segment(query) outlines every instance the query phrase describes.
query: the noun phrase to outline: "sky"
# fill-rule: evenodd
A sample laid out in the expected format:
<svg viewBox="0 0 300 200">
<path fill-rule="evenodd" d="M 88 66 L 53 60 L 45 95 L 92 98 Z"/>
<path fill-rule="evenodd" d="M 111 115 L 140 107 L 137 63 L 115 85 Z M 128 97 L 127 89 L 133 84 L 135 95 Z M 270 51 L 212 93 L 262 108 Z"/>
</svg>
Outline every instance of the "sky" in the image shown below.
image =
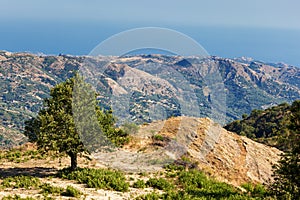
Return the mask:
<svg viewBox="0 0 300 200">
<path fill-rule="evenodd" d="M 188 1 L 168 0 L 159 1 L 131 0 L 123 1 L 112 0 L 108 1 L 92 0 L 0 0 L 0 49 L 11 51 L 27 51 L 36 53 L 55 54 L 59 53 L 80 55 L 87 54 L 102 41 L 115 34 L 132 28 L 151 27 L 169 28 L 185 34 L 194 39 L 204 47 L 210 54 L 225 57 L 235 57 L 246 56 L 269 62 L 284 62 L 295 65 L 300 66 L 300 0 L 253 0 L 249 1 L 239 0 L 229 0 L 225 1 L 217 0 L 192 0 Z"/>
</svg>

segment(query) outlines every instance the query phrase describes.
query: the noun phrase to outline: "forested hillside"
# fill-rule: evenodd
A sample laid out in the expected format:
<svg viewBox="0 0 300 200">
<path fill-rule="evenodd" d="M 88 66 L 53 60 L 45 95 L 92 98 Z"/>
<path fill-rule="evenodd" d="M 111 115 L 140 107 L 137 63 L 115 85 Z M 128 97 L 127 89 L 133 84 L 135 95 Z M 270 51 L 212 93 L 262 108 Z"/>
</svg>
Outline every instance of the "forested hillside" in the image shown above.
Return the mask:
<svg viewBox="0 0 300 200">
<path fill-rule="evenodd" d="M 249 116 L 245 114 L 241 117 L 244 119 L 234 121 L 226 125 L 224 128 L 230 131 L 246 136 L 250 138 L 268 145 L 276 147 L 282 150 L 286 150 L 290 149 L 292 143 L 288 140 L 293 139 L 294 135 L 293 131 L 290 130 L 290 120 L 292 115 L 296 112 L 292 105 L 286 104 L 288 103 L 284 103 L 277 106 L 272 107 L 264 110 L 253 110 Z M 293 103 L 296 104 L 297 100 Z"/>
</svg>

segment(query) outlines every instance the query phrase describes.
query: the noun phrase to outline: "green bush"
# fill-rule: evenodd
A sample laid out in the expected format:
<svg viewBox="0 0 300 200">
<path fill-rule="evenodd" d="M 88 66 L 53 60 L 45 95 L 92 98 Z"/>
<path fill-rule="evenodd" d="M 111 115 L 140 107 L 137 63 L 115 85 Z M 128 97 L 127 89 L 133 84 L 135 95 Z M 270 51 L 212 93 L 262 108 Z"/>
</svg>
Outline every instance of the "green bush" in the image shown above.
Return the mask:
<svg viewBox="0 0 300 200">
<path fill-rule="evenodd" d="M 173 164 L 168 164 L 163 167 L 167 170 L 165 171 L 183 171 L 185 169 L 184 166 L 175 164 L 176 163 L 171 163 Z"/>
<path fill-rule="evenodd" d="M 192 170 L 187 172 L 185 171 L 181 171 L 178 177 L 177 184 L 181 187 L 182 187 L 185 192 L 195 198 L 205 198 L 203 197 L 210 199 L 247 199 L 248 197 L 249 196 L 243 194 L 237 190 L 237 189 L 232 186 L 225 183 L 219 182 L 213 180 L 208 178 L 205 174 L 199 171 L 195 170 Z"/>
<path fill-rule="evenodd" d="M 46 183 L 47 184 L 43 184 L 40 188 L 43 190 L 40 192 L 46 196 L 49 194 L 56 195 L 60 195 L 64 190 L 63 188 L 59 187 L 51 186 L 50 184 Z"/>
<path fill-rule="evenodd" d="M 11 195 L 7 196 L 6 196 L 1 199 L 4 200 L 36 200 L 34 198 L 30 197 L 22 198 L 18 195 L 10 196 Z"/>
<path fill-rule="evenodd" d="M 174 185 L 167 180 L 163 178 L 150 178 L 146 183 L 146 184 L 148 187 L 152 187 L 157 189 L 167 191 L 174 188 Z"/>
<path fill-rule="evenodd" d="M 30 159 L 44 159 L 47 155 L 45 154 L 41 155 L 39 151 L 35 150 L 21 151 L 18 149 L 13 149 L 9 151 L 6 151 L 0 152 L 0 160 L 4 159 L 10 162 L 15 162 L 19 163 L 28 161 Z"/>
<path fill-rule="evenodd" d="M 163 141 L 164 141 L 164 137 L 163 136 L 159 134 L 155 134 L 153 137 L 154 140 Z"/>
<path fill-rule="evenodd" d="M 12 187 L 13 188 L 26 188 L 24 189 L 38 188 L 41 184 L 40 180 L 36 177 L 28 176 L 21 175 L 19 176 L 10 177 L 3 179 L 2 186 L 6 188 Z"/>
<path fill-rule="evenodd" d="M 183 185 L 185 187 L 202 188 L 207 182 L 208 181 L 206 175 L 199 171 L 193 170 L 191 171 L 185 172 L 187 171 L 182 171 L 179 175 L 178 180 L 179 184 Z"/>
<path fill-rule="evenodd" d="M 138 196 L 138 197 L 134 199 L 138 200 L 159 200 L 161 196 L 162 195 L 160 195 L 156 193 L 153 192 L 148 194 Z"/>
<path fill-rule="evenodd" d="M 129 185 L 126 181 L 126 178 L 122 172 L 118 171 L 111 170 L 105 169 L 97 169 L 83 168 L 79 168 L 74 171 L 70 171 L 70 169 L 64 169 L 59 172 L 58 176 L 64 178 L 71 180 L 75 180 L 81 183 L 87 184 L 88 187 L 93 188 L 106 189 L 110 190 L 121 191 L 123 192 L 128 191 Z"/>
<path fill-rule="evenodd" d="M 241 185 L 242 188 L 246 189 L 247 192 L 250 193 L 251 196 L 256 197 L 263 197 L 265 196 L 267 192 L 264 186 L 260 184 L 256 184 L 256 185 L 250 183 L 246 183 Z"/>
<path fill-rule="evenodd" d="M 71 186 L 67 186 L 66 191 L 62 193 L 63 196 L 76 197 L 80 197 L 82 193 L 77 189 Z"/>
<path fill-rule="evenodd" d="M 143 181 L 145 180 L 137 180 L 137 181 L 133 183 L 133 187 L 136 188 L 140 188 L 144 189 L 146 186 L 145 182 Z"/>
</svg>

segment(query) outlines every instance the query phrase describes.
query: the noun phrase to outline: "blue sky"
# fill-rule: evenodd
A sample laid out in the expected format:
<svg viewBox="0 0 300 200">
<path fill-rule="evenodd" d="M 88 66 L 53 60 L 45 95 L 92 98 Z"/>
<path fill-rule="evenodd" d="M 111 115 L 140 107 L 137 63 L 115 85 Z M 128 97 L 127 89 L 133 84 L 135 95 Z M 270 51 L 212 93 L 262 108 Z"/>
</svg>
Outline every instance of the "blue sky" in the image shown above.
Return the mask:
<svg viewBox="0 0 300 200">
<path fill-rule="evenodd" d="M 236 0 L 229 0 L 225 1 L 217 0 L 204 1 L 200 0 L 183 1 L 157 0 L 148 1 L 136 0 L 119 1 L 115 0 L 105 1 L 85 0 L 0 0 L 0 49 L 12 51 L 21 51 L 42 52 L 48 54 L 68 53 L 73 54 L 88 54 L 97 44 L 114 34 L 133 28 L 151 26 L 170 28 L 188 35 L 198 41 L 210 54 L 228 57 L 251 56 L 265 61 L 276 62 L 281 61 L 300 66 L 300 1 L 294 0 L 254 0 L 250 1 Z"/>
</svg>

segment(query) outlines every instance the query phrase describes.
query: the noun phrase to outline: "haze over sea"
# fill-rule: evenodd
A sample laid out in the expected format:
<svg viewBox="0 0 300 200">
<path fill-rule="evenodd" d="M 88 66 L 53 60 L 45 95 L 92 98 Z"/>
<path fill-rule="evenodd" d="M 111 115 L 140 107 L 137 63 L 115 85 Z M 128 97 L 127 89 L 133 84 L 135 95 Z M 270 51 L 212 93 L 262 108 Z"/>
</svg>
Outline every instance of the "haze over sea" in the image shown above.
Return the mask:
<svg viewBox="0 0 300 200">
<path fill-rule="evenodd" d="M 35 21 L 1 21 L 0 38 L 1 49 L 14 52 L 26 51 L 28 52 L 50 54 L 58 54 L 87 55 L 97 45 L 102 41 L 113 35 L 126 30 L 145 26 L 145 24 L 122 23 L 76 22 L 63 22 L 57 21 L 53 22 Z M 244 56 L 267 62 L 282 62 L 300 67 L 300 29 L 261 28 L 220 26 L 186 26 L 174 25 L 172 26 L 161 26 L 164 28 L 169 28 L 183 33 L 193 38 L 205 48 L 209 54 L 224 57 L 231 58 Z"/>
</svg>

